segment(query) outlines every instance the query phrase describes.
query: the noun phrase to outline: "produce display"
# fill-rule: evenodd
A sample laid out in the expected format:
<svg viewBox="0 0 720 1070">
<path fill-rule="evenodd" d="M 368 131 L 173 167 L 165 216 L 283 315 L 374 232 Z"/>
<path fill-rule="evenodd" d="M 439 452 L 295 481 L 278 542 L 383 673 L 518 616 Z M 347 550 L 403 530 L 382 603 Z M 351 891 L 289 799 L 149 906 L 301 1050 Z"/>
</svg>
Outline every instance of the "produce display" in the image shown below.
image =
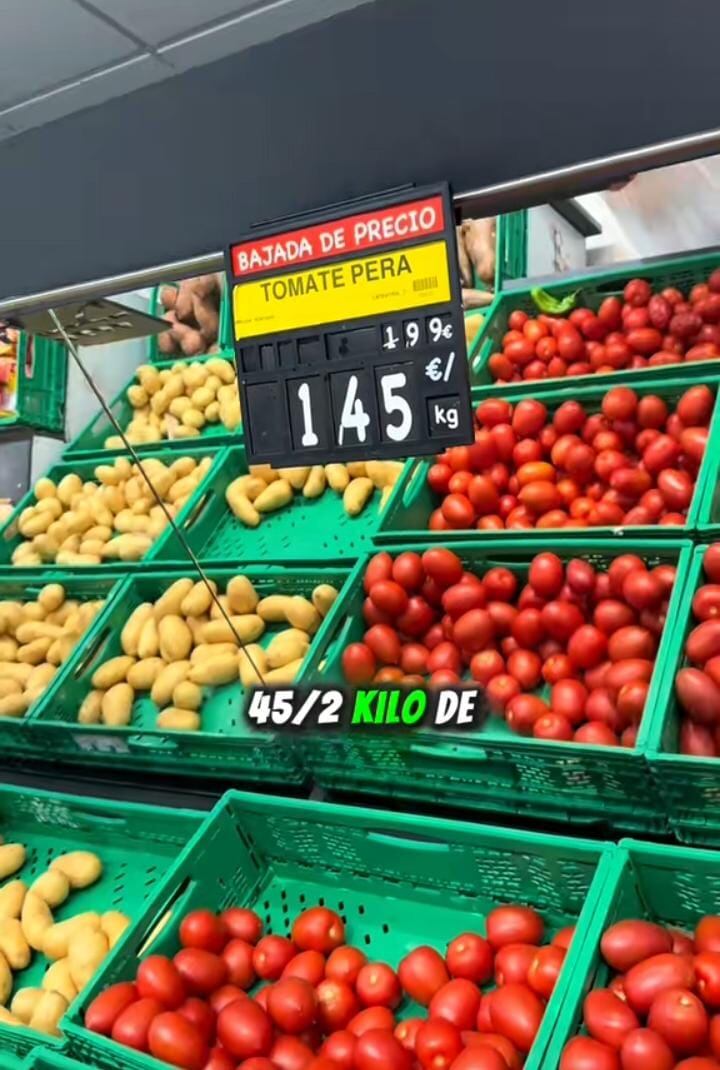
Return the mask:
<svg viewBox="0 0 720 1070">
<path fill-rule="evenodd" d="M 466 219 L 456 228 L 459 266 L 462 289 L 462 301 L 465 309 L 489 306 L 494 298 L 497 246 L 497 220 L 494 216 L 482 219 Z M 482 289 L 475 286 L 475 281 L 488 288 Z"/>
<path fill-rule="evenodd" d="M 160 301 L 165 311 L 162 318 L 170 322 L 171 327 L 158 335 L 158 348 L 161 354 L 169 356 L 181 353 L 186 356 L 196 356 L 217 351 L 220 305 L 224 282 L 222 274 L 210 274 L 181 281 L 178 286 L 166 285 L 160 289 Z"/>
<path fill-rule="evenodd" d="M 653 393 L 640 395 L 629 386 L 618 386 L 605 392 L 597 411 L 577 400 L 565 401 L 552 411 L 539 399 L 524 399 L 514 403 L 495 397 L 481 401 L 475 412 L 475 443 L 446 450 L 428 470 L 428 485 L 442 499 L 427 523 L 431 530 L 557 528 L 685 524 L 708 438 L 715 401 L 714 391 L 706 385 L 688 387 L 674 404 Z"/>
<path fill-rule="evenodd" d="M 720 916 L 707 915 L 699 919 L 692 934 L 644 920 L 621 920 L 604 931 L 600 945 L 602 957 L 612 973 L 608 986 L 591 990 L 582 1005 L 586 1034 L 573 1037 L 566 1046 L 560 1062 L 560 1070 L 717 1070 L 720 1062 Z"/>
<path fill-rule="evenodd" d="M 681 753 L 701 757 L 720 757 L 720 619 L 720 542 L 708 546 L 703 558 L 704 577 L 708 582 L 698 588 L 692 600 L 692 619 L 697 622 L 687 637 L 684 649 L 686 664 L 676 673 L 674 686 L 677 699 L 683 714 L 683 719 L 680 727 L 679 748 Z"/>
<path fill-rule="evenodd" d="M 94 470 L 95 480 L 84 481 L 75 473 L 66 474 L 57 484 L 43 476 L 33 487 L 35 502 L 22 510 L 17 520 L 17 529 L 23 540 L 12 552 L 12 563 L 20 567 L 39 566 L 48 564 L 92 566 L 115 560 L 126 562 L 137 561 L 143 557 L 168 524 L 167 516 L 152 494 L 145 479 L 136 466 L 126 458 L 119 458 L 111 463 L 100 464 Z M 181 456 L 168 465 L 156 458 L 145 458 L 143 467 L 171 516 L 176 517 L 212 466 L 214 457 Z"/>
<path fill-rule="evenodd" d="M 20 332 L 12 328 L 0 325 L 0 419 L 14 416 L 16 401 L 18 370 L 18 346 Z"/>
<path fill-rule="evenodd" d="M 494 381 L 505 383 L 649 368 L 681 363 L 720 359 L 720 269 L 715 269 L 705 283 L 694 285 L 687 295 L 675 287 L 666 287 L 656 293 L 645 279 L 634 278 L 625 285 L 622 298 L 615 296 L 604 297 L 597 309 L 577 306 L 567 315 L 530 314 L 517 308 L 508 316 L 508 329 L 502 339 L 502 351 L 490 354 L 488 368 Z"/>
<path fill-rule="evenodd" d="M 675 574 L 672 564 L 650 568 L 635 554 L 621 554 L 604 571 L 577 557 L 565 564 L 554 554 L 546 551 L 533 557 L 525 576 L 496 565 L 480 575 L 465 569 L 460 558 L 447 548 L 432 548 L 423 552 L 377 553 L 365 571 L 363 617 L 367 627 L 362 642 L 349 643 L 342 655 L 343 672 L 349 684 L 401 683 L 434 687 L 459 685 L 466 677 L 484 686 L 492 710 L 517 733 L 541 739 L 633 747 L 646 700 Z"/>
<path fill-rule="evenodd" d="M 123 727 L 131 724 L 136 698 L 148 695 L 156 710 L 155 725 L 160 729 L 191 732 L 202 730 L 202 707 L 209 692 L 240 681 L 245 688 L 262 683 L 268 687 L 293 684 L 314 636 L 339 592 L 329 584 L 316 585 L 310 600 L 297 594 L 274 593 L 262 598 L 246 575 L 232 576 L 222 593 L 214 581 L 209 581 L 229 619 L 225 618 L 204 581 L 184 576 L 174 581 L 155 602 L 143 602 L 129 615 L 120 635 L 121 653 L 100 663 L 91 677 L 92 688 L 77 711 L 78 723 Z M 262 638 L 269 640 L 264 647 L 258 642 Z"/>
<path fill-rule="evenodd" d="M 25 846 L 20 843 L 5 843 L 0 848 L 0 877 L 4 882 L 0 887 L 0 1025 L 24 1026 L 41 1033 L 59 1036 L 59 1022 L 70 1004 L 91 979 L 99 965 L 118 941 L 131 921 L 125 914 L 114 908 L 112 895 L 108 894 L 107 909 L 103 914 L 93 911 L 77 911 L 56 922 L 53 913 L 78 891 L 94 885 L 103 875 L 103 862 L 96 853 L 80 850 L 54 854 L 47 868 L 29 886 L 22 878 L 23 867 L 29 859 Z M 48 964 L 38 987 L 14 987 L 14 973 L 24 971 L 38 955 Z"/>
<path fill-rule="evenodd" d="M 575 930 L 567 927 L 548 940 L 542 916 L 529 906 L 501 904 L 487 914 L 485 933 L 461 932 L 441 950 L 426 945 L 411 947 L 397 964 L 369 960 L 339 915 L 325 906 L 311 906 L 293 919 L 286 935 L 265 932 L 262 918 L 246 907 L 232 907 L 219 914 L 201 908 L 184 915 L 179 928 L 180 950 L 172 957 L 152 954 L 141 962 L 133 979 L 109 986 L 87 1006 L 85 1028 L 184 1070 L 506 1070 L 519 1068 L 533 1044 Z"/>
<path fill-rule="evenodd" d="M 235 517 L 248 527 L 257 527 L 265 514 L 277 511 L 292 503 L 296 494 L 308 500 L 319 498 L 328 490 L 342 495 L 344 511 L 350 516 L 358 516 L 374 496 L 376 490 L 380 492 L 379 508 L 382 509 L 403 469 L 403 461 L 368 461 L 329 464 L 310 467 L 285 468 L 276 470 L 269 465 L 250 466 L 249 474 L 238 477 L 227 486 L 225 493 L 226 500 Z"/>
<path fill-rule="evenodd" d="M 37 698 L 44 693 L 104 604 L 102 599 L 83 602 L 68 596 L 61 583 L 49 583 L 42 588 L 35 601 L 0 600 L 0 717 L 23 718 Z"/>
<path fill-rule="evenodd" d="M 153 365 L 143 365 L 137 369 L 137 381 L 126 390 L 127 399 L 134 410 L 133 418 L 123 430 L 132 446 L 170 440 L 198 437 L 205 426 L 220 424 L 228 431 L 235 431 L 241 423 L 241 411 L 234 361 L 217 357 L 206 361 L 177 362 L 170 368 L 159 368 Z M 114 434 L 105 439 L 104 446 L 108 448 L 124 448 L 122 436 Z"/>
</svg>

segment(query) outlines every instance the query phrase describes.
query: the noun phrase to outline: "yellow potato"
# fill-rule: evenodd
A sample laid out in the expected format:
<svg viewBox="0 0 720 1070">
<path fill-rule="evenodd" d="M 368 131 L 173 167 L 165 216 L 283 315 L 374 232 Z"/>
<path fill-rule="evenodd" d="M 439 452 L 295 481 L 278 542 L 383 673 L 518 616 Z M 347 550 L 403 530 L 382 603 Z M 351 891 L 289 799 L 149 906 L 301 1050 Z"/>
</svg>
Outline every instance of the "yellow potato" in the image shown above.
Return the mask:
<svg viewBox="0 0 720 1070">
<path fill-rule="evenodd" d="M 66 877 L 72 889 L 83 889 L 93 884 L 102 876 L 103 866 L 100 858 L 93 852 L 82 850 L 76 850 L 59 856 L 50 862 L 50 871 L 58 872 Z"/>
<path fill-rule="evenodd" d="M 280 478 L 287 481 L 294 490 L 302 490 L 312 469 L 308 466 L 304 467 L 282 468 L 278 470 Z"/>
<path fill-rule="evenodd" d="M 109 951 L 109 944 L 107 936 L 100 930 L 93 932 L 81 930 L 70 941 L 68 951 L 69 974 L 78 992 L 88 983 Z"/>
<path fill-rule="evenodd" d="M 43 898 L 35 892 L 27 891 L 23 902 L 21 914 L 21 923 L 24 936 L 30 947 L 38 951 L 43 949 L 46 933 L 53 925 L 53 917 L 49 907 Z"/>
<path fill-rule="evenodd" d="M 268 483 L 259 476 L 250 474 L 236 478 L 230 485 L 245 496 L 252 502 L 267 487 Z"/>
<path fill-rule="evenodd" d="M 201 723 L 199 714 L 192 710 L 187 710 L 174 707 L 168 707 L 159 714 L 156 721 L 157 728 L 178 731 L 198 731 Z"/>
<path fill-rule="evenodd" d="M 19 718 L 23 717 L 27 710 L 32 696 L 26 692 L 22 694 L 12 694 L 0 699 L 0 717 L 6 717 Z"/>
<path fill-rule="evenodd" d="M 298 660 L 302 661 L 307 653 L 310 645 L 309 637 L 300 638 L 297 634 L 284 635 L 281 633 L 273 639 L 266 649 L 267 664 L 270 670 L 278 669 L 290 662 Z"/>
<path fill-rule="evenodd" d="M 278 479 L 270 485 L 257 497 L 253 503 L 253 507 L 257 512 L 262 514 L 274 511 L 287 505 L 293 500 L 293 490 L 289 482 L 284 479 Z"/>
<path fill-rule="evenodd" d="M 350 477 L 347 468 L 344 464 L 336 463 L 325 465 L 325 472 L 329 486 L 338 493 L 343 493 L 350 482 Z"/>
<path fill-rule="evenodd" d="M 188 658 L 193 647 L 193 635 L 188 625 L 182 617 L 174 615 L 162 617 L 158 626 L 160 654 L 167 662 L 180 661 Z"/>
<path fill-rule="evenodd" d="M 0 665 L 0 678 L 7 678 L 15 680 L 23 687 L 25 687 L 33 671 L 33 665 L 8 662 L 2 662 Z"/>
<path fill-rule="evenodd" d="M 110 545 L 114 545 L 114 551 L 121 561 L 133 561 L 140 560 L 150 548 L 152 544 L 152 540 L 149 536 L 142 534 L 122 534 L 112 541 Z"/>
<path fill-rule="evenodd" d="M 77 640 L 73 635 L 68 635 L 53 641 L 47 652 L 47 660 L 52 666 L 56 667 L 62 664 L 69 656 L 76 644 Z"/>
<path fill-rule="evenodd" d="M 71 976 L 69 959 L 65 957 L 54 962 L 46 971 L 41 982 L 42 990 L 58 993 L 66 999 L 69 1005 L 78 994 L 78 989 Z"/>
<path fill-rule="evenodd" d="M 26 691 L 31 694 L 36 695 L 45 690 L 53 678 L 57 671 L 56 665 L 44 663 L 35 667 L 29 678 L 26 688 Z"/>
<path fill-rule="evenodd" d="M 287 604 L 286 613 L 286 619 L 291 626 L 307 632 L 312 635 L 316 632 L 321 622 L 320 614 L 311 601 L 301 596 L 292 596 Z"/>
<path fill-rule="evenodd" d="M 121 645 L 126 655 L 137 656 L 140 637 L 145 623 L 153 613 L 153 607 L 151 603 L 142 603 L 133 611 L 123 627 L 121 634 Z"/>
<path fill-rule="evenodd" d="M 21 646 L 17 653 L 17 661 L 33 666 L 39 665 L 45 659 L 53 640 L 49 638 L 38 638 L 30 642 Z"/>
<path fill-rule="evenodd" d="M 343 505 L 345 510 L 348 515 L 353 516 L 359 515 L 362 511 L 372 495 L 374 491 L 374 486 L 371 480 L 363 475 L 352 480 L 345 489 L 343 496 Z"/>
<path fill-rule="evenodd" d="M 38 596 L 37 601 L 49 612 L 59 609 L 65 601 L 66 596 L 65 591 L 62 585 L 58 583 L 52 583 L 44 586 Z"/>
<path fill-rule="evenodd" d="M 175 616 L 180 614 L 183 601 L 195 587 L 194 580 L 188 577 L 183 577 L 174 582 L 155 603 L 153 610 L 153 616 L 158 623 L 163 617 L 170 615 Z"/>
<path fill-rule="evenodd" d="M 0 844 L 0 881 L 12 875 L 22 868 L 26 860 L 26 849 L 24 845 L 17 843 Z"/>
<path fill-rule="evenodd" d="M 94 673 L 91 680 L 93 688 L 101 690 L 110 688 L 126 680 L 128 671 L 136 662 L 136 658 L 128 655 L 120 655 L 110 659 L 101 665 Z"/>
<path fill-rule="evenodd" d="M 239 575 L 232 578 L 227 585 L 226 592 L 229 607 L 232 613 L 239 614 L 254 613 L 259 601 L 259 597 L 251 581 L 245 575 Z"/>
<path fill-rule="evenodd" d="M 17 681 L 7 678 L 0 678 L 0 699 L 3 699 L 9 696 L 21 694 L 23 689 Z"/>
<path fill-rule="evenodd" d="M 260 522 L 260 514 L 248 497 L 231 483 L 227 486 L 225 494 L 227 503 L 236 518 L 240 520 L 245 525 L 253 528 L 258 526 Z"/>
<path fill-rule="evenodd" d="M 262 685 L 265 674 L 269 671 L 265 650 L 257 644 L 249 644 L 238 651 L 237 656 L 241 683 L 246 687 Z"/>
<path fill-rule="evenodd" d="M 27 1024 L 30 1020 L 37 1004 L 43 994 L 43 990 L 39 988 L 25 987 L 18 990 L 13 997 L 10 1008 L 13 1016 L 21 1023 Z M 1 1016 L 0 1021 L 5 1021 Z"/>
<path fill-rule="evenodd" d="M 101 709 L 104 692 L 99 690 L 93 690 L 88 693 L 82 703 L 79 709 L 77 719 L 78 723 L 87 725 L 90 724 L 97 724 L 101 722 Z"/>
<path fill-rule="evenodd" d="M 256 608 L 257 614 L 265 621 L 269 623 L 277 623 L 287 620 L 287 608 L 291 596 L 281 595 L 270 595 L 261 599 Z"/>
<path fill-rule="evenodd" d="M 60 1036 L 59 1023 L 69 1005 L 67 1000 L 60 994 L 53 991 L 45 991 L 36 1006 L 29 1023 L 29 1029 L 49 1035 Z"/>
<path fill-rule="evenodd" d="M 218 600 L 214 600 L 210 609 L 209 617 L 213 620 L 218 619 L 224 619 L 225 615 L 232 615 L 227 595 L 221 594 L 216 596 Z M 203 618 L 195 618 L 199 620 Z"/>
<path fill-rule="evenodd" d="M 168 665 L 161 671 L 151 689 L 151 698 L 158 707 L 163 708 L 171 702 L 173 692 L 178 683 L 187 678 L 190 668 L 190 661 L 184 660 Z"/>
<path fill-rule="evenodd" d="M 39 500 L 56 497 L 56 486 L 49 478 L 43 477 L 35 483 L 33 490 L 35 497 Z"/>
<path fill-rule="evenodd" d="M 339 594 L 338 590 L 330 584 L 320 584 L 314 588 L 311 597 L 314 606 L 322 617 L 326 616 Z"/>
<path fill-rule="evenodd" d="M 239 641 L 243 643 L 254 642 L 264 633 L 265 623 L 257 614 L 230 615 L 230 624 L 224 619 L 212 620 L 200 628 L 201 641 L 205 643 Z"/>
<path fill-rule="evenodd" d="M 159 634 L 157 622 L 154 616 L 150 616 L 143 624 L 138 643 L 138 657 L 142 660 L 156 657 L 159 653 L 160 646 L 159 641 Z"/>
<path fill-rule="evenodd" d="M 16 918 L 2 918 L 0 922 L 0 956 L 3 956 L 12 970 L 23 970 L 29 965 L 31 958 L 31 949 L 25 937 L 20 920 Z"/>
<path fill-rule="evenodd" d="M 180 614 L 185 617 L 198 617 L 207 612 L 214 603 L 212 595 L 205 582 L 201 580 L 196 582 L 182 601 L 180 608 Z M 212 589 L 217 593 L 217 585 L 212 581 L 210 581 Z"/>
<path fill-rule="evenodd" d="M 201 643 L 194 648 L 190 658 L 191 666 L 210 657 L 216 657 L 220 655 L 229 653 L 234 656 L 237 654 L 237 643 Z"/>
<path fill-rule="evenodd" d="M 12 991 L 13 979 L 10 966 L 4 955 L 0 953 L 0 1004 L 5 1005 L 10 997 Z"/>
<path fill-rule="evenodd" d="M 63 635 L 63 630 L 60 626 L 51 624 L 44 621 L 26 621 L 17 628 L 16 633 L 17 641 L 21 644 L 31 643 L 36 640 L 46 638 L 57 639 Z"/>
<path fill-rule="evenodd" d="M 5 918 L 20 918 L 24 900 L 27 893 L 27 885 L 21 880 L 14 880 L 4 885 L 0 890 L 0 919 Z"/>
<path fill-rule="evenodd" d="M 178 707 L 185 710 L 196 710 L 200 709 L 203 700 L 202 691 L 198 685 L 190 681 L 182 681 L 175 687 L 172 697 L 172 703 L 174 707 Z"/>
<path fill-rule="evenodd" d="M 70 883 L 66 875 L 58 870 L 51 870 L 47 871 L 35 880 L 31 886 L 30 890 L 41 896 L 51 909 L 63 904 L 70 892 Z"/>
<path fill-rule="evenodd" d="M 157 677 L 165 666 L 165 663 L 161 657 L 150 657 L 141 660 L 131 667 L 127 675 L 127 683 L 137 692 L 149 691 Z"/>
<path fill-rule="evenodd" d="M 290 662 L 283 666 L 272 670 L 263 676 L 267 686 L 279 686 L 288 685 L 294 682 L 301 668 L 303 661 L 302 657 Z"/>
<path fill-rule="evenodd" d="M 325 490 L 327 481 L 324 467 L 321 464 L 313 467 L 303 489 L 303 496 L 307 499 L 314 499 L 320 497 Z"/>
<path fill-rule="evenodd" d="M 132 688 L 126 681 L 114 685 L 105 692 L 101 701 L 101 710 L 102 722 L 108 726 L 117 727 L 127 726 L 131 720 L 135 696 Z"/>
<path fill-rule="evenodd" d="M 212 658 L 206 658 L 191 667 L 187 677 L 191 683 L 203 686 L 221 686 L 238 679 L 239 673 L 237 655 L 228 653 Z"/>
<path fill-rule="evenodd" d="M 46 928 L 40 950 L 49 958 L 55 960 L 63 958 L 67 956 L 70 941 L 75 934 L 84 929 L 95 931 L 100 930 L 100 915 L 94 912 L 86 912 L 74 916 L 61 922 L 53 924 Z"/>
<path fill-rule="evenodd" d="M 217 376 L 223 383 L 230 384 L 235 382 L 236 378 L 235 371 L 232 362 L 219 358 L 214 358 L 205 363 L 208 374 Z"/>
<path fill-rule="evenodd" d="M 121 912 L 113 910 L 105 913 L 101 917 L 101 928 L 108 940 L 109 948 L 112 949 L 116 944 L 130 924 L 130 918 Z"/>
</svg>

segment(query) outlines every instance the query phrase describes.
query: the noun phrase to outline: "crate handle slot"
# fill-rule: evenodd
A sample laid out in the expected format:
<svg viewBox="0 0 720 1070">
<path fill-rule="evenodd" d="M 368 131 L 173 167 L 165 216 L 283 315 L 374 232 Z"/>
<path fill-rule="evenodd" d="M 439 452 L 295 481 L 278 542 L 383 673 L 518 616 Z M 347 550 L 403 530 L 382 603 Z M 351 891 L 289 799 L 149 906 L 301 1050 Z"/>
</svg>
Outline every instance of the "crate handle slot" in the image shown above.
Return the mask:
<svg viewBox="0 0 720 1070">
<path fill-rule="evenodd" d="M 101 649 L 109 638 L 111 629 L 107 624 L 100 632 L 78 664 L 75 668 L 74 675 L 76 679 L 80 678 L 86 671 L 92 667 Z"/>
<path fill-rule="evenodd" d="M 419 837 L 412 837 L 406 834 L 396 833 L 373 829 L 369 829 L 366 834 L 369 841 L 390 845 L 396 848 L 400 846 L 413 850 L 424 851 L 429 850 L 446 853 L 450 850 L 450 845 L 444 841 L 431 840 Z"/>
<path fill-rule="evenodd" d="M 184 525 L 186 529 L 192 528 L 201 517 L 210 501 L 213 496 L 213 492 L 208 490 L 185 520 Z"/>
<path fill-rule="evenodd" d="M 128 744 L 131 749 L 135 748 L 143 750 L 147 749 L 152 750 L 177 751 L 179 747 L 178 743 L 173 739 L 159 735 L 154 736 L 131 735 L 128 740 Z"/>
<path fill-rule="evenodd" d="M 409 746 L 410 752 L 424 757 L 441 760 L 482 762 L 488 759 L 487 753 L 483 748 L 461 743 L 453 744 L 438 740 L 438 743 L 431 743 L 411 742 Z"/>
<path fill-rule="evenodd" d="M 355 623 L 355 619 L 351 616 L 347 616 L 342 622 L 341 626 L 333 638 L 332 636 L 326 646 L 324 654 L 319 659 L 325 662 L 326 667 L 337 655 L 339 647 L 343 647 L 347 642 L 350 633 Z M 313 667 L 309 663 L 308 668 Z"/>
<path fill-rule="evenodd" d="M 158 909 L 153 918 L 148 924 L 144 934 L 139 939 L 139 946 L 136 954 L 138 958 L 145 955 L 150 950 L 162 933 L 171 922 L 180 906 L 180 913 L 184 913 L 182 906 L 191 896 L 198 883 L 188 876 L 183 879 L 175 890 L 166 901 L 163 906 Z"/>
<path fill-rule="evenodd" d="M 95 812 L 90 810 L 78 810 L 75 813 L 78 818 L 84 821 L 91 826 L 110 828 L 116 829 L 127 824 L 127 818 L 123 816 L 117 816 L 109 814 Z"/>
<path fill-rule="evenodd" d="M 419 495 L 423 486 L 421 477 L 424 471 L 424 462 L 418 461 L 414 470 L 410 475 L 407 483 L 403 491 L 403 506 L 408 507 L 413 503 Z"/>
</svg>

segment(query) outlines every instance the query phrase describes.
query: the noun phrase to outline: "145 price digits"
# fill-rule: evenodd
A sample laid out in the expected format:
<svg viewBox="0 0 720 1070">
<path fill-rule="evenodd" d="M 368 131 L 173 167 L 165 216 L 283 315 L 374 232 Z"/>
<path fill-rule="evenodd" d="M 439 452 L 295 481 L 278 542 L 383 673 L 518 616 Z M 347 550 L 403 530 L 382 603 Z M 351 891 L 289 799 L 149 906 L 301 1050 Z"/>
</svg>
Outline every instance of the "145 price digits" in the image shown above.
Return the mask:
<svg viewBox="0 0 720 1070">
<path fill-rule="evenodd" d="M 345 699 L 341 690 L 314 689 L 301 696 L 293 689 L 270 689 L 256 688 L 246 711 L 246 718 L 255 726 L 260 728 L 277 727 L 300 727 L 307 724 L 337 728 L 340 724 L 340 713 Z"/>
</svg>

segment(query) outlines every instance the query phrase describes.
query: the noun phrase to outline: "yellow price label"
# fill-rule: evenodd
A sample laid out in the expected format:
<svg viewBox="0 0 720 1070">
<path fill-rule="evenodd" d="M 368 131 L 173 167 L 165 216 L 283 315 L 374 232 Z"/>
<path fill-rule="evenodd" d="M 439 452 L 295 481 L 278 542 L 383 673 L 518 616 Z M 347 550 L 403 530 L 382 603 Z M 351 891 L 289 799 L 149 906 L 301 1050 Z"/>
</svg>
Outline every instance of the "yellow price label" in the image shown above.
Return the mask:
<svg viewBox="0 0 720 1070">
<path fill-rule="evenodd" d="M 234 285 L 233 306 L 235 338 L 239 340 L 309 327 L 396 312 L 450 301 L 451 292 L 447 245 L 442 240 L 402 250 L 337 262 L 320 267 Z"/>
</svg>

